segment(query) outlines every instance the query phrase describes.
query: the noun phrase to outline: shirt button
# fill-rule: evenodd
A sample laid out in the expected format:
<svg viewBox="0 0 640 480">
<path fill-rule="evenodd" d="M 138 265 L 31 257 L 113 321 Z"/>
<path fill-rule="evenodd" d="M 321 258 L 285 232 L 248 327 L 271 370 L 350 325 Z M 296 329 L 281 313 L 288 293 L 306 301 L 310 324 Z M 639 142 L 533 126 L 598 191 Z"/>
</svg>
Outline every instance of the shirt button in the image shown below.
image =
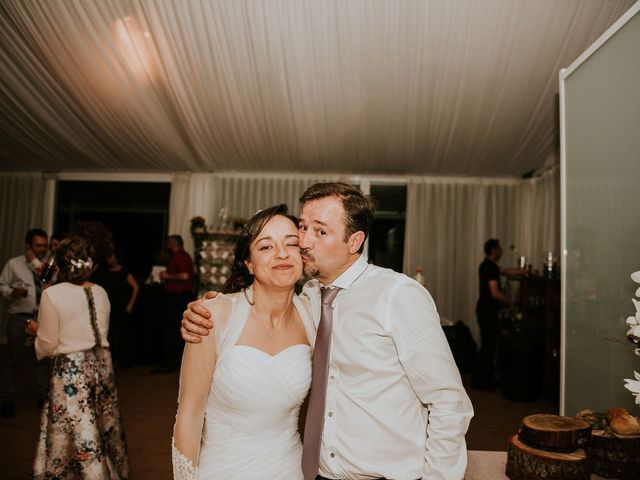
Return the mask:
<svg viewBox="0 0 640 480">
<path fill-rule="evenodd" d="M 329 412 L 328 415 L 330 417 L 334 416 L 333 415 L 333 412 Z"/>
<path fill-rule="evenodd" d="M 330 375 L 330 377 L 329 377 L 332 381 L 333 379 L 334 381 L 335 377 L 334 375 Z"/>
<path fill-rule="evenodd" d="M 333 458 L 335 457 L 335 453 L 330 453 L 330 457 Z"/>
</svg>

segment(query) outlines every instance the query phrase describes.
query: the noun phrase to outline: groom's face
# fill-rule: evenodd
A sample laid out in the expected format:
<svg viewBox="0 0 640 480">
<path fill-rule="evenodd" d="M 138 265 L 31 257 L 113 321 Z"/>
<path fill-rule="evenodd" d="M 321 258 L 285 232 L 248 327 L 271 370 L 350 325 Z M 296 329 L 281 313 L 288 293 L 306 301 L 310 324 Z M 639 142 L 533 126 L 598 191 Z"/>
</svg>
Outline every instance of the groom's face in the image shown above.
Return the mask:
<svg viewBox="0 0 640 480">
<path fill-rule="evenodd" d="M 327 197 L 309 201 L 303 205 L 299 223 L 300 247 L 304 264 L 304 271 L 305 275 L 318 278 L 323 284 L 329 284 L 347 268 L 350 257 L 349 247 L 346 237 L 346 215 L 341 200 L 336 197 Z"/>
</svg>

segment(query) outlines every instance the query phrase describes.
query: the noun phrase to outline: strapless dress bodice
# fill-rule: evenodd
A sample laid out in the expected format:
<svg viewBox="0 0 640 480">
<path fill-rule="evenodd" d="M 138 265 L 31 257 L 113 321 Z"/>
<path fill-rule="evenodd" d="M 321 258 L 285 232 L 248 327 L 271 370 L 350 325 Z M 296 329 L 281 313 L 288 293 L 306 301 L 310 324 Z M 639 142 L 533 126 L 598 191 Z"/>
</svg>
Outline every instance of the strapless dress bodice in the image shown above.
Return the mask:
<svg viewBox="0 0 640 480">
<path fill-rule="evenodd" d="M 308 392 L 311 380 L 311 348 L 303 343 L 288 347 L 274 356 L 248 345 L 234 345 L 222 354 L 217 362 L 207 404 L 199 463 L 199 478 L 204 479 L 302 479 L 301 464 L 301 443 L 298 431 L 298 418 L 300 407 Z"/>
</svg>

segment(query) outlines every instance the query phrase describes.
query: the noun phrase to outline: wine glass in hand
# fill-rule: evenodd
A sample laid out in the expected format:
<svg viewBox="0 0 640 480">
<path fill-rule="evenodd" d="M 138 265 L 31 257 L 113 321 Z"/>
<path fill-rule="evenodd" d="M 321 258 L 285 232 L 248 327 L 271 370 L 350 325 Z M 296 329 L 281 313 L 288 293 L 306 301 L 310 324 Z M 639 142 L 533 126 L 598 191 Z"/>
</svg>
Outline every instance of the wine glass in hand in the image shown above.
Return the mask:
<svg viewBox="0 0 640 480">
<path fill-rule="evenodd" d="M 28 296 L 28 287 L 30 286 L 21 280 L 18 280 L 14 282 L 12 286 L 12 290 L 11 294 L 13 298 L 24 297 Z"/>
</svg>

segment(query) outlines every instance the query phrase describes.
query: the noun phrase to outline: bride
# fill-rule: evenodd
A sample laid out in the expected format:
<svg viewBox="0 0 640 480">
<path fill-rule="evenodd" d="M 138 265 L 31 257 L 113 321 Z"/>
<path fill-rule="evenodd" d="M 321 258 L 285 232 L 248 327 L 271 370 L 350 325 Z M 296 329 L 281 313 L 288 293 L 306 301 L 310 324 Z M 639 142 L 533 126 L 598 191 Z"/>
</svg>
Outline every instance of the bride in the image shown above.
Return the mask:
<svg viewBox="0 0 640 480">
<path fill-rule="evenodd" d="M 212 333 L 197 344 L 186 344 L 180 375 L 180 387 L 172 451 L 175 480 L 208 479 L 275 478 L 302 479 L 300 437 L 298 431 L 298 413 L 311 383 L 311 346 L 315 333 L 309 303 L 294 294 L 294 285 L 301 276 L 302 268 L 296 219 L 287 215 L 287 205 L 279 205 L 256 213 L 245 226 L 235 247 L 235 258 L 231 276 L 223 290 L 229 294 L 203 301 L 217 323 Z"/>
</svg>

